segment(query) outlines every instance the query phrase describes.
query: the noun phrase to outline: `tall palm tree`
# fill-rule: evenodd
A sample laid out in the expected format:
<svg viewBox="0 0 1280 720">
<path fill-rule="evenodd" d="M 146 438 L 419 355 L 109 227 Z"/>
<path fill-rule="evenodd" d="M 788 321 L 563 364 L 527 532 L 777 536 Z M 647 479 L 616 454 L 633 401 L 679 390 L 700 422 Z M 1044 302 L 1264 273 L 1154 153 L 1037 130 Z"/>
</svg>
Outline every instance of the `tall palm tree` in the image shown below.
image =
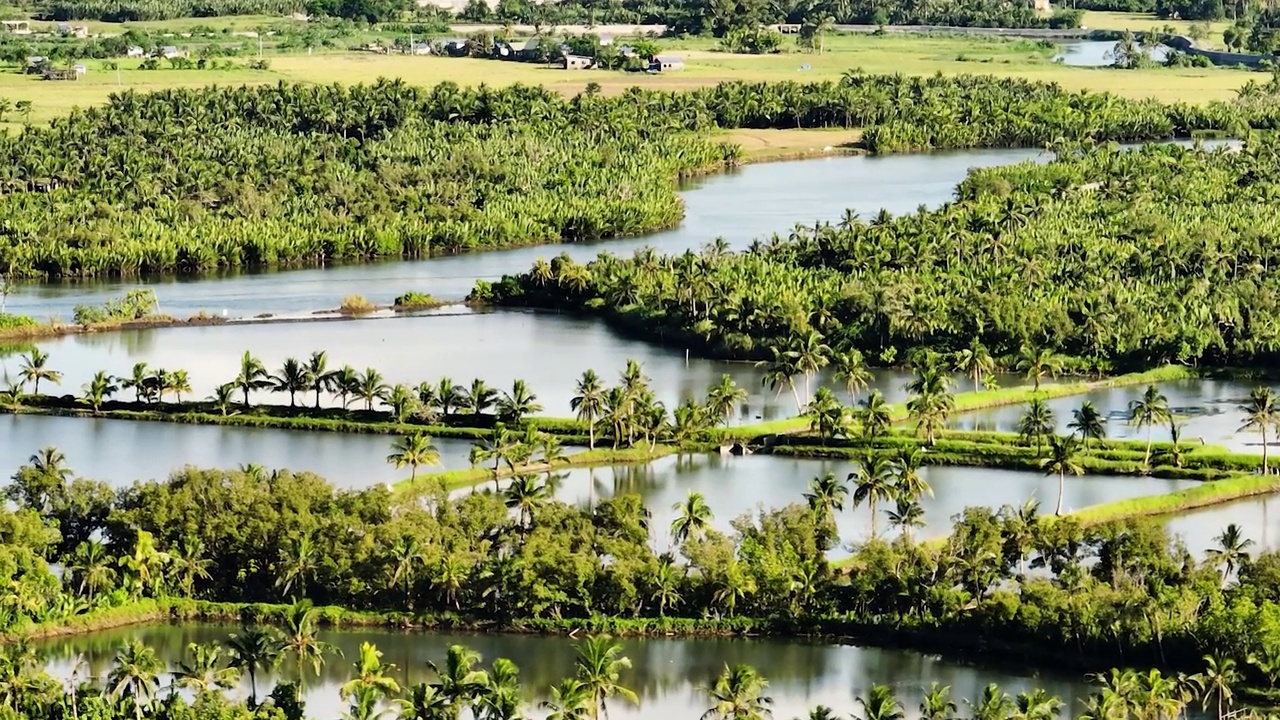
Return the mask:
<svg viewBox="0 0 1280 720">
<path fill-rule="evenodd" d="M 711 707 L 701 715 L 701 720 L 763 720 L 772 717 L 772 698 L 764 694 L 769 682 L 752 667 L 740 664 L 731 669 L 727 664 L 712 686 L 705 689 L 711 702 Z"/>
<path fill-rule="evenodd" d="M 795 377 L 801 372 L 796 364 L 795 360 L 784 351 L 778 348 L 771 348 L 773 355 L 772 359 L 758 362 L 756 366 L 763 370 L 761 383 L 775 391 L 775 401 L 784 388 L 789 388 L 795 401 L 797 413 L 802 412 L 803 405 L 794 381 Z"/>
<path fill-rule="evenodd" d="M 863 437 L 872 442 L 887 433 L 892 424 L 891 408 L 879 390 L 873 390 L 869 397 L 860 402 L 860 408 L 857 415 Z"/>
<path fill-rule="evenodd" d="M 119 389 L 112 376 L 102 371 L 98 371 L 91 380 L 82 387 L 85 394 L 84 402 L 91 407 L 95 415 L 98 414 L 104 401 L 110 399 Z"/>
<path fill-rule="evenodd" d="M 665 617 L 665 612 L 668 607 L 674 608 L 681 603 L 682 598 L 678 590 L 684 576 L 682 569 L 668 558 L 665 557 L 659 561 L 658 569 L 653 580 L 653 589 L 652 600 L 657 603 L 660 617 Z"/>
<path fill-rule="evenodd" d="M 570 401 L 571 408 L 575 413 L 578 420 L 587 424 L 589 433 L 589 449 L 594 449 L 595 431 L 595 423 L 604 411 L 604 403 L 605 397 L 603 385 L 598 375 L 592 370 L 586 370 L 576 384 L 576 395 Z"/>
<path fill-rule="evenodd" d="M 255 390 L 265 389 L 270 386 L 270 377 L 262 361 L 252 355 L 246 350 L 241 359 L 239 375 L 230 383 L 243 393 L 243 404 L 246 408 L 250 406 L 250 393 Z"/>
<path fill-rule="evenodd" d="M 212 561 L 205 557 L 205 548 L 203 542 L 197 537 L 188 535 L 183 537 L 178 548 L 170 551 L 170 571 L 180 589 L 185 597 L 192 598 L 195 594 L 195 583 L 200 580 L 206 580 L 210 579 L 208 568 L 212 565 Z"/>
<path fill-rule="evenodd" d="M 836 354 L 832 360 L 835 379 L 843 383 L 852 403 L 857 401 L 858 392 L 867 388 L 873 377 L 866 365 L 862 353 L 856 350 L 851 350 L 845 353 Z"/>
<path fill-rule="evenodd" d="M 829 439 L 846 432 L 846 410 L 835 395 L 828 388 L 820 387 L 805 408 L 805 413 L 810 419 L 810 429 L 818 434 L 823 444 Z"/>
<path fill-rule="evenodd" d="M 169 374 L 168 379 L 169 390 L 173 392 L 175 396 L 175 401 L 180 404 L 182 401 L 182 394 L 191 394 L 192 390 L 189 376 L 187 370 L 179 369 Z"/>
<path fill-rule="evenodd" d="M 861 711 L 856 717 L 860 720 L 904 720 L 905 716 L 904 709 L 891 688 L 885 685 L 875 684 L 869 690 L 865 696 L 855 700 Z"/>
<path fill-rule="evenodd" d="M 386 457 L 386 461 L 394 466 L 397 470 L 407 465 L 411 467 L 411 481 L 416 479 L 416 470 L 423 465 L 440 465 L 440 454 L 438 448 L 433 445 L 429 436 L 420 433 L 409 436 L 402 436 L 395 441 L 392 446 L 392 453 Z"/>
<path fill-rule="evenodd" d="M 135 402 L 143 402 L 146 391 L 147 381 L 149 376 L 148 369 L 148 364 L 144 362 L 139 362 L 134 364 L 129 378 L 123 380 L 122 385 L 125 388 L 134 390 L 135 394 Z"/>
<path fill-rule="evenodd" d="M 979 391 L 982 387 L 983 375 L 993 372 L 995 368 L 995 363 L 987 348 L 975 337 L 969 347 L 956 353 L 955 360 L 955 369 L 972 378 L 974 391 Z"/>
<path fill-rule="evenodd" d="M 1147 443 L 1144 458 L 1144 466 L 1149 466 L 1152 442 L 1152 428 L 1160 422 L 1169 421 L 1172 417 L 1167 398 L 1153 385 L 1149 385 L 1142 397 L 1129 403 L 1129 422 L 1135 425 L 1140 429 L 1145 425 L 1147 429 Z"/>
<path fill-rule="evenodd" d="M 340 687 L 339 694 L 344 700 L 356 697 L 366 701 L 370 696 L 380 699 L 390 699 L 400 692 L 399 684 L 391 675 L 395 668 L 392 664 L 382 662 L 382 654 L 373 643 L 365 642 L 361 644 L 358 656 L 353 665 L 355 675 Z"/>
<path fill-rule="evenodd" d="M 673 540 L 677 544 L 683 544 L 687 539 L 700 537 L 710 526 L 714 516 L 702 493 L 690 491 L 686 499 L 673 505 L 672 509 L 678 513 L 676 517 L 671 524 L 670 530 Z"/>
<path fill-rule="evenodd" d="M 325 662 L 325 656 L 331 654 L 341 655 L 340 649 L 319 639 L 317 625 L 315 621 L 317 610 L 306 601 L 291 606 L 286 610 L 278 645 L 280 656 L 292 658 L 296 698 L 300 700 L 307 673 L 306 670 L 309 666 L 312 675 L 319 677 Z"/>
<path fill-rule="evenodd" d="M 1206 665 L 1205 669 L 1199 673 L 1203 689 L 1202 708 L 1207 711 L 1211 703 L 1216 702 L 1216 712 L 1218 720 L 1222 720 L 1232 704 L 1234 697 L 1233 689 L 1242 679 L 1235 660 L 1230 658 L 1207 655 L 1203 658 Z"/>
<path fill-rule="evenodd" d="M 906 405 L 911 417 L 917 423 L 917 432 L 923 432 L 930 446 L 935 443 L 937 433 L 944 425 L 954 406 L 954 397 L 950 391 L 950 377 L 935 363 L 926 363 L 917 369 L 916 376 L 905 387 L 911 394 Z"/>
<path fill-rule="evenodd" d="M 1050 436 L 1049 456 L 1040 461 L 1040 466 L 1046 475 L 1057 474 L 1059 481 L 1058 497 L 1055 515 L 1061 516 L 1063 509 L 1063 501 L 1065 489 L 1065 478 L 1066 474 L 1083 475 L 1083 468 L 1076 459 L 1078 448 L 1078 442 L 1074 436 Z"/>
<path fill-rule="evenodd" d="M 268 381 L 273 392 L 288 393 L 290 407 L 296 407 L 296 396 L 311 389 L 312 382 L 308 374 L 306 366 L 295 358 L 290 357 L 285 360 L 278 374 L 269 376 Z"/>
<path fill-rule="evenodd" d="M 187 657 L 182 660 L 174 674 L 174 685 L 198 693 L 209 692 L 217 689 L 226 690 L 234 689 L 239 681 L 239 672 L 236 668 L 222 665 L 222 647 L 216 644 L 204 645 L 192 642 L 187 645 L 186 652 Z"/>
<path fill-rule="evenodd" d="M 837 479 L 834 473 L 828 472 L 823 475 L 815 478 L 810 482 L 809 491 L 804 494 L 807 503 L 810 508 L 824 524 L 830 521 L 836 512 L 844 510 L 844 504 L 848 496 L 848 487 Z"/>
<path fill-rule="evenodd" d="M 1268 464 L 1268 430 L 1280 421 L 1280 410 L 1277 406 L 1276 397 L 1270 387 L 1258 387 L 1251 392 L 1247 401 L 1237 407 L 1245 414 L 1245 421 L 1238 430 L 1242 432 L 1252 430 L 1260 433 L 1262 445 L 1262 471 L 1264 475 L 1269 473 Z"/>
<path fill-rule="evenodd" d="M 497 414 L 504 422 L 513 423 L 518 423 L 525 417 L 543 410 L 543 406 L 537 402 L 537 396 L 531 392 L 525 380 L 516 379 L 513 383 L 512 389 L 510 393 L 503 392 L 497 401 Z"/>
<path fill-rule="evenodd" d="M 1037 453 L 1041 452 L 1044 437 L 1053 433 L 1054 429 L 1054 418 L 1052 412 L 1041 398 L 1033 398 L 1028 404 L 1018 423 L 1019 434 L 1022 440 L 1028 444 L 1034 439 Z"/>
<path fill-rule="evenodd" d="M 34 347 L 29 353 L 23 356 L 19 371 L 19 375 L 24 385 L 29 382 L 33 384 L 33 395 L 39 395 L 40 384 L 42 380 L 55 384 L 60 384 L 63 376 L 60 371 L 53 370 L 48 367 L 49 354 Z"/>
<path fill-rule="evenodd" d="M 97 540 L 90 539 L 82 542 L 75 548 L 73 564 L 67 568 L 72 578 L 78 581 L 78 592 L 92 604 L 98 592 L 111 587 L 115 576 L 115 571 L 111 566 L 114 558 L 108 553 L 105 545 Z"/>
<path fill-rule="evenodd" d="M 577 655 L 576 661 L 577 677 L 586 687 L 592 699 L 589 704 L 591 717 L 596 719 L 601 712 L 607 720 L 608 716 L 607 702 L 616 695 L 634 704 L 640 701 L 634 691 L 620 684 L 621 671 L 631 667 L 631 660 L 622 654 L 622 646 L 607 635 L 591 635 L 574 645 Z"/>
<path fill-rule="evenodd" d="M 708 392 L 706 402 L 706 408 L 710 416 L 716 419 L 717 424 L 726 424 L 739 405 L 747 400 L 749 395 L 746 389 L 739 387 L 730 374 L 722 374 L 719 383 L 711 387 Z"/>
<path fill-rule="evenodd" d="M 1034 347 L 1027 345 L 1023 345 L 1020 350 L 1016 366 L 1017 370 L 1023 373 L 1026 378 L 1034 381 L 1033 391 L 1038 392 L 1042 381 L 1046 376 L 1055 377 L 1062 371 L 1062 359 L 1046 347 Z"/>
<path fill-rule="evenodd" d="M 314 392 L 314 407 L 319 410 L 321 393 L 333 390 L 336 372 L 328 369 L 328 359 L 325 351 L 313 351 L 309 357 L 304 368 L 310 391 Z"/>
<path fill-rule="evenodd" d="M 505 503 L 507 507 L 518 511 L 521 525 L 526 529 L 531 529 L 535 512 L 546 503 L 550 496 L 547 486 L 536 477 L 529 475 L 520 475 L 515 477 L 505 490 Z"/>
<path fill-rule="evenodd" d="M 1215 564 L 1224 566 L 1224 579 L 1230 577 L 1234 570 L 1248 562 L 1250 558 L 1247 548 L 1254 544 L 1252 540 L 1245 537 L 1242 529 L 1237 523 L 1229 523 L 1219 535 L 1214 538 L 1216 545 L 1206 551 L 1207 557 Z"/>
<path fill-rule="evenodd" d="M 380 372 L 369 366 L 364 373 L 358 375 L 355 393 L 358 398 L 365 401 L 365 411 L 372 411 L 374 402 L 386 398 L 389 388 Z"/>
<path fill-rule="evenodd" d="M 480 694 L 479 701 L 473 709 L 473 715 L 479 720 L 516 720 L 521 717 L 522 692 L 518 668 L 514 662 L 505 658 L 494 659 L 488 678 L 487 685 Z"/>
<path fill-rule="evenodd" d="M 260 671 L 269 670 L 275 667 L 280 656 L 280 642 L 274 631 L 259 626 L 251 626 L 231 635 L 226 644 L 230 657 L 229 666 L 249 675 L 251 689 L 250 707 L 257 707 L 256 680 Z"/>
<path fill-rule="evenodd" d="M 865 503 L 869 506 L 871 518 L 870 535 L 875 538 L 877 525 L 876 506 L 878 502 L 892 500 L 896 494 L 892 481 L 892 470 L 885 458 L 875 455 L 867 455 L 859 460 L 858 469 L 848 475 L 847 480 L 853 484 L 852 506 L 856 508 Z"/>
<path fill-rule="evenodd" d="M 924 527 L 924 509 L 916 500 L 900 495 L 896 501 L 896 506 L 886 512 L 891 526 L 900 529 L 905 539 L 910 542 L 913 528 Z"/>
<path fill-rule="evenodd" d="M 920 473 L 924 457 L 923 453 L 917 448 L 909 448 L 905 447 L 900 449 L 897 455 L 891 463 L 891 470 L 895 478 L 894 486 L 897 495 L 912 500 L 917 500 L 926 495 L 933 497 L 933 490 Z"/>
<path fill-rule="evenodd" d="M 1105 438 L 1106 434 L 1105 425 L 1105 420 L 1092 402 L 1085 400 L 1078 409 L 1072 411 L 1072 420 L 1066 427 L 1082 440 L 1084 451 L 1088 451 L 1091 441 L 1099 441 Z"/>
<path fill-rule="evenodd" d="M 810 396 L 810 383 L 812 376 L 828 364 L 831 353 L 831 348 L 825 344 L 823 336 L 817 330 L 811 330 L 793 338 L 786 353 L 791 359 L 796 369 L 804 377 L 804 401 L 807 402 Z"/>
<path fill-rule="evenodd" d="M 137 640 L 132 640 L 119 650 L 115 656 L 114 665 L 107 677 L 107 686 L 109 694 L 116 700 L 132 702 L 137 720 L 142 720 L 154 705 L 159 685 L 158 681 L 160 672 L 164 669 L 164 664 L 157 656 L 154 649 Z"/>
<path fill-rule="evenodd" d="M 1043 689 L 1036 689 L 1029 692 L 1019 693 L 1015 699 L 1016 715 L 1017 720 L 1054 720 L 1062 709 L 1063 703 L 1060 698 L 1050 695 Z"/>
<path fill-rule="evenodd" d="M 476 378 L 465 392 L 465 402 L 473 416 L 478 416 L 488 411 L 495 403 L 497 399 L 497 391 L 486 384 L 482 379 Z"/>
<path fill-rule="evenodd" d="M 307 581 L 319 567 L 319 555 L 310 535 L 302 535 L 291 539 L 289 550 L 282 552 L 280 572 L 276 580 L 276 586 L 286 598 L 296 588 L 298 597 L 305 598 Z"/>
</svg>

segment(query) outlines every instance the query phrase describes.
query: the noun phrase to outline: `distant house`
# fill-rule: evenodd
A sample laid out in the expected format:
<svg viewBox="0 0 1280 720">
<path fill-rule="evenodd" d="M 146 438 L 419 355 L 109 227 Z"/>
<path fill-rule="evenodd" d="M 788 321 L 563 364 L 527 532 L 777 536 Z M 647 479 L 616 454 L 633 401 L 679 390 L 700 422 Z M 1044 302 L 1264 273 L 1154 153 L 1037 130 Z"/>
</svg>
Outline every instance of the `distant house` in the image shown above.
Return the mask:
<svg viewBox="0 0 1280 720">
<path fill-rule="evenodd" d="M 6 20 L 0 22 L 5 32 L 16 35 L 29 35 L 32 33 L 28 21 L 24 20 Z"/>
<path fill-rule="evenodd" d="M 533 37 L 527 41 L 521 49 L 517 53 L 518 58 L 525 61 L 537 61 L 541 56 L 541 46 L 544 39 L 540 37 Z"/>
<path fill-rule="evenodd" d="M 594 66 L 594 58 L 586 56 L 574 55 L 565 55 L 562 59 L 562 68 L 568 70 L 589 69 Z"/>
<path fill-rule="evenodd" d="M 680 71 L 684 70 L 685 64 L 682 57 L 670 55 L 655 55 L 650 60 L 648 72 L 663 72 Z"/>
<path fill-rule="evenodd" d="M 637 56 L 638 54 L 635 48 L 630 45 L 621 45 L 616 48 L 619 55 L 624 58 L 632 58 Z"/>
<path fill-rule="evenodd" d="M 164 46 L 158 50 L 157 56 L 167 59 L 171 59 L 185 57 L 187 53 L 183 50 L 175 46 Z"/>
<path fill-rule="evenodd" d="M 144 56 L 145 52 L 143 48 L 139 46 L 131 45 L 126 48 L 125 55 L 130 58 L 140 58 Z"/>
</svg>

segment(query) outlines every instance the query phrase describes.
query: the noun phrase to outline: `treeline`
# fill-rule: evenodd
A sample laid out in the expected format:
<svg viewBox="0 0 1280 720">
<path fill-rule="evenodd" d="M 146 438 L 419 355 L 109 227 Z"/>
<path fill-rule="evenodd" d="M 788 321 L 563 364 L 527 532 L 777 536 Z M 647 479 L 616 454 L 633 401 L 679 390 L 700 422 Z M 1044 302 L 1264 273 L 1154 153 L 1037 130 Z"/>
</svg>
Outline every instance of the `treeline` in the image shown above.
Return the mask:
<svg viewBox="0 0 1280 720">
<path fill-rule="evenodd" d="M 1275 126 L 1280 109 L 1262 104 L 1169 105 L 1066 91 L 1055 85 L 977 76 L 918 78 L 850 73 L 841 82 L 754 84 L 735 82 L 689 92 L 628 91 L 610 99 L 590 92 L 568 99 L 542 88 L 464 89 L 448 82 L 427 90 L 385 80 L 371 86 L 293 86 L 187 89 L 114 95 L 109 103 L 0 140 L 0 210 L 8 220 L 0 232 L 0 265 L 12 275 L 38 277 L 116 276 L 425 255 L 431 252 L 631 234 L 675 224 L 682 211 L 670 179 L 735 162 L 739 150 L 688 133 L 722 127 L 863 127 L 865 147 L 875 151 L 998 146 L 1035 146 L 1062 140 L 1130 141 L 1184 136 L 1196 130 Z"/>
<path fill-rule="evenodd" d="M 394 495 L 381 487 L 341 492 L 314 475 L 251 468 L 245 471 L 182 469 L 163 481 L 141 482 L 120 491 L 74 476 L 56 453 L 46 452 L 18 471 L 4 493 L 19 509 L 3 511 L 3 560 L 11 584 L 0 600 L 4 628 L 53 621 L 142 598 L 171 596 L 241 602 L 274 602 L 303 599 L 350 608 L 415 614 L 425 623 L 594 627 L 654 633 L 718 621 L 725 630 L 861 634 L 894 642 L 947 636 L 949 643 L 1006 643 L 1069 658 L 1198 670 L 1206 652 L 1240 663 L 1239 672 L 1253 682 L 1269 682 L 1261 662 L 1280 666 L 1274 619 L 1280 611 L 1280 554 L 1252 555 L 1240 528 L 1227 527 L 1204 562 L 1170 539 L 1158 523 L 1119 523 L 1085 529 L 1070 518 L 1043 519 L 1032 502 L 1022 508 L 970 508 L 955 518 L 953 536 L 941 546 L 917 546 L 906 538 L 920 517 L 899 522 L 896 539 L 839 538 L 832 519 L 840 512 L 864 513 L 881 498 L 859 471 L 848 479 L 817 477 L 795 504 L 738 517 L 727 535 L 713 528 L 713 511 L 697 493 L 680 503 L 670 528 L 654 528 L 638 496 L 624 494 L 583 508 L 549 500 L 549 479 L 519 478 L 507 490 L 450 497 L 441 490 Z M 894 463 L 877 482 L 923 491 L 908 464 Z M 825 552 L 844 540 L 856 543 L 846 573 L 829 566 Z M 63 565 L 61 580 L 47 570 L 46 561 Z"/>
<path fill-rule="evenodd" d="M 287 15 L 298 12 L 312 16 L 342 18 L 367 22 L 377 22 L 398 19 L 402 13 L 414 7 L 412 3 L 401 0 L 51 0 L 43 4 L 42 17 L 57 21 L 76 20 L 98 20 L 110 22 L 158 21 L 183 18 L 243 15 Z"/>
<path fill-rule="evenodd" d="M 1054 162 L 973 171 L 958 189 L 955 203 L 894 218 L 883 212 L 867 221 L 849 212 L 839 224 L 799 227 L 789 236 L 757 242 L 745 253 L 728 253 L 718 246 L 667 258 L 645 249 L 626 259 L 605 255 L 583 266 L 561 257 L 494 285 L 480 284 L 472 297 L 501 303 L 597 310 L 641 335 L 663 337 L 726 355 L 769 358 L 772 350 L 791 351 L 818 343 L 842 353 L 856 349 L 875 362 L 891 365 L 924 351 L 986 355 L 1009 367 L 1027 347 L 1058 355 L 1069 369 L 1106 371 L 1180 363 L 1216 366 L 1268 365 L 1276 361 L 1280 332 L 1271 320 L 1276 312 L 1276 278 L 1266 270 L 1276 263 L 1274 191 L 1280 168 L 1276 142 L 1255 138 L 1242 149 L 1197 150 L 1165 145 L 1132 150 L 1108 148 L 1066 153 Z"/>
</svg>

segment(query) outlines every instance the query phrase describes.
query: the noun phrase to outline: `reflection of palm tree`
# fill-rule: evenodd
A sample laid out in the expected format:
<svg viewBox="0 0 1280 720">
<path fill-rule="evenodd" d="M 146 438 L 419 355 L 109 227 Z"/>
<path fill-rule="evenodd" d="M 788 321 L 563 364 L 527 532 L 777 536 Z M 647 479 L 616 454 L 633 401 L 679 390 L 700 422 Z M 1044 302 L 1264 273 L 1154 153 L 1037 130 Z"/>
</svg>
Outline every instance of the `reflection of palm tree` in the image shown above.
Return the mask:
<svg viewBox="0 0 1280 720">
<path fill-rule="evenodd" d="M 280 653 L 278 641 L 272 631 L 257 626 L 244 628 L 241 632 L 232 634 L 227 642 L 227 647 L 230 653 L 230 666 L 244 672 L 250 679 L 251 691 L 250 706 L 257 706 L 256 682 L 258 673 L 275 667 Z"/>
<path fill-rule="evenodd" d="M 158 677 L 163 668 L 163 664 L 156 655 L 155 650 L 137 640 L 132 640 L 117 652 L 115 659 L 115 664 L 108 676 L 107 681 L 109 692 L 113 698 L 123 701 L 131 701 L 134 706 L 136 719 L 141 720 L 154 704 L 158 686 Z"/>
</svg>

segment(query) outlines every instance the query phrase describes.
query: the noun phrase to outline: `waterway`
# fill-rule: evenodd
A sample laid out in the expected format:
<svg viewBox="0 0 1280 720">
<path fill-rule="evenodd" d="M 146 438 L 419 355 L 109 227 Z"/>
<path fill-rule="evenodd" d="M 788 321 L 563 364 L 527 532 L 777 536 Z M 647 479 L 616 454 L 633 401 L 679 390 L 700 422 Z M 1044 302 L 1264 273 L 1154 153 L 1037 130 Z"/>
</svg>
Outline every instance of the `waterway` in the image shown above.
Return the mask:
<svg viewBox="0 0 1280 720">
<path fill-rule="evenodd" d="M 1116 41 L 1101 41 L 1081 40 L 1060 43 L 1062 49 L 1060 53 L 1054 57 L 1055 61 L 1069 66 L 1084 67 L 1110 67 L 1115 59 Z M 1147 54 L 1154 62 L 1163 62 L 1168 56 L 1169 48 L 1162 45 L 1147 49 Z"/>
<path fill-rule="evenodd" d="M 977 699 L 986 685 L 993 682 L 1012 695 L 1040 687 L 1061 698 L 1074 713 L 1090 690 L 1079 676 L 1048 671 L 1039 673 L 1023 664 L 1015 666 L 973 665 L 914 652 L 799 640 L 626 638 L 623 653 L 634 666 L 621 674 L 620 683 L 638 693 L 638 706 L 619 699 L 609 703 L 609 716 L 617 720 L 697 719 L 709 705 L 704 689 L 726 665 L 750 664 L 767 678 L 775 718 L 804 717 L 810 708 L 823 703 L 845 718 L 856 710 L 855 697 L 865 694 L 873 684 L 891 685 L 911 715 L 932 681 L 949 687 L 962 712 L 966 711 L 965 699 Z M 337 690 L 353 673 L 351 666 L 362 642 L 372 642 L 385 653 L 384 660 L 397 666 L 391 673 L 402 686 L 435 680 L 426 662 L 442 663 L 449 645 L 462 644 L 481 653 L 485 665 L 500 657 L 511 659 L 520 669 L 528 710 L 547 698 L 549 687 L 574 672 L 575 652 L 570 638 L 516 635 L 420 634 L 373 630 L 323 632 L 320 638 L 337 646 L 343 657 L 330 657 L 318 678 L 313 677 L 305 688 L 306 715 L 319 720 L 337 720 L 345 709 Z M 78 677 L 106 675 L 119 646 L 135 638 L 153 647 L 167 667 L 176 667 L 188 643 L 224 641 L 234 629 L 210 625 L 150 625 L 38 643 L 35 648 L 48 658 L 48 668 L 56 677 L 69 678 L 79 665 Z M 259 696 L 268 694 L 278 674 L 259 681 Z M 239 697 L 248 697 L 248 680 L 238 690 Z"/>
</svg>

